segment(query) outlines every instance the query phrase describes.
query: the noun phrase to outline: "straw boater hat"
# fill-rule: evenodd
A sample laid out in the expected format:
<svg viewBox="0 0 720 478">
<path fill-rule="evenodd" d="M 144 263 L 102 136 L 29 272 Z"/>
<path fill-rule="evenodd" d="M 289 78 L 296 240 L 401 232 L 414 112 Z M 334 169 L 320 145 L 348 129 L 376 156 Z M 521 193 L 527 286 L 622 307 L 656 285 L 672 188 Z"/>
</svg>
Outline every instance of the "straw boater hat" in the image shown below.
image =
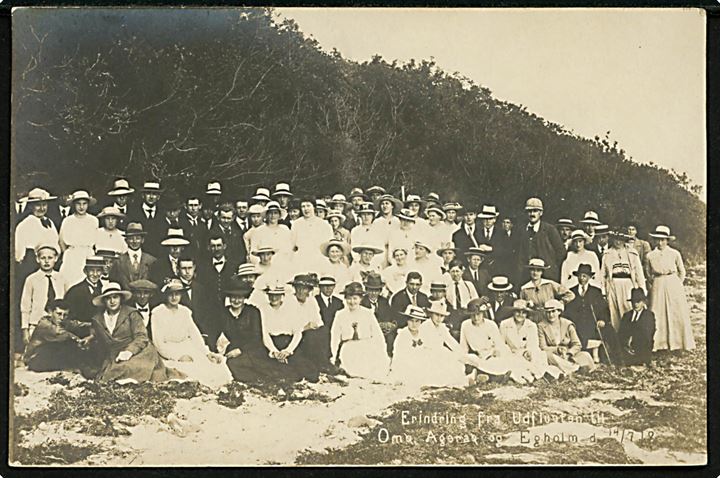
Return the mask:
<svg viewBox="0 0 720 478">
<path fill-rule="evenodd" d="M 397 213 L 397 217 L 401 220 L 409 221 L 412 222 L 416 222 L 416 218 L 412 215 L 411 211 L 408 209 L 403 208 Z"/>
<path fill-rule="evenodd" d="M 491 253 L 492 253 L 493 249 L 491 245 L 485 244 L 481 244 L 477 247 L 471 247 L 463 254 L 468 257 L 475 255 L 478 255 L 484 257 Z"/>
<path fill-rule="evenodd" d="M 375 205 L 376 209 L 380 210 L 380 204 L 384 201 L 390 202 L 393 206 L 393 212 L 397 214 L 403 208 L 403 204 L 404 203 L 390 194 L 383 194 L 375 201 Z"/>
<path fill-rule="evenodd" d="M 571 220 L 573 219 L 566 218 L 562 217 L 564 218 L 559 218 L 556 223 L 557 228 L 558 227 L 564 227 L 573 228 L 575 223 Z"/>
<path fill-rule="evenodd" d="M 421 240 L 416 240 L 414 243 L 413 247 L 416 248 L 421 247 L 427 250 L 428 254 L 432 253 L 432 248 L 425 241 Z"/>
<path fill-rule="evenodd" d="M 43 202 L 52 200 L 57 199 L 57 196 L 52 196 L 45 190 L 41 188 L 35 188 L 30 190 L 24 202 L 29 203 Z"/>
<path fill-rule="evenodd" d="M 605 224 L 601 224 L 596 226 L 594 232 L 596 236 L 600 235 L 609 234 L 609 226 Z"/>
<path fill-rule="evenodd" d="M 333 205 L 337 204 L 341 204 L 345 206 L 349 206 L 351 204 L 350 203 L 343 194 L 338 193 L 333 195 L 330 201 L 328 201 L 328 204 Z"/>
<path fill-rule="evenodd" d="M 366 290 L 381 290 L 385 287 L 385 282 L 380 274 L 374 271 L 369 273 L 366 277 L 364 281 L 364 286 Z"/>
<path fill-rule="evenodd" d="M 595 273 L 594 273 L 590 264 L 585 263 L 581 263 L 580 265 L 579 263 L 577 270 L 573 271 L 572 274 L 573 275 L 577 277 L 581 274 L 586 274 L 590 276 L 590 277 L 594 277 Z"/>
<path fill-rule="evenodd" d="M 462 210 L 462 206 L 459 203 L 455 202 L 448 202 L 443 205 L 442 209 L 447 212 L 447 211 L 452 210 L 458 211 Z"/>
<path fill-rule="evenodd" d="M 241 296 L 246 298 L 249 297 L 253 290 L 253 288 L 246 282 L 239 279 L 240 278 L 233 277 L 226 281 L 227 282 L 223 285 L 222 292 L 224 295 Z"/>
<path fill-rule="evenodd" d="M 262 290 L 268 295 L 285 295 L 286 293 L 285 287 L 280 283 L 276 283 L 273 285 L 268 285 Z"/>
<path fill-rule="evenodd" d="M 335 210 L 332 210 L 331 212 L 326 215 L 325 219 L 329 221 L 332 218 L 337 218 L 339 219 L 341 224 L 345 222 L 346 218 L 346 216 L 340 212 Z"/>
<path fill-rule="evenodd" d="M 121 295 L 124 301 L 129 300 L 132 296 L 131 292 L 123 290 L 120 285 L 116 282 L 108 282 L 102 285 L 101 294 L 97 296 L 92 299 L 92 304 L 97 307 L 98 306 L 102 306 L 106 297 L 117 294 Z"/>
<path fill-rule="evenodd" d="M 429 212 L 434 212 L 438 214 L 441 218 L 443 221 L 446 217 L 446 213 L 438 206 L 430 206 L 432 207 L 428 207 L 425 211 L 425 215 L 427 216 Z"/>
<path fill-rule="evenodd" d="M 317 280 L 313 275 L 309 274 L 298 274 L 294 276 L 292 281 L 286 283 L 295 286 L 304 286 L 308 287 L 313 288 L 317 285 Z"/>
<path fill-rule="evenodd" d="M 118 252 L 114 251 L 115 250 L 103 249 L 99 249 L 96 251 L 96 255 L 100 257 L 117 259 L 119 256 Z"/>
<path fill-rule="evenodd" d="M 365 244 L 360 244 L 352 247 L 352 251 L 358 253 L 360 253 L 365 250 L 371 251 L 376 254 L 381 254 L 384 250 L 380 248 L 373 245 Z"/>
<path fill-rule="evenodd" d="M 442 243 L 440 247 L 436 252 L 437 256 L 442 256 L 445 251 L 454 251 L 456 255 L 461 251 L 457 248 L 456 249 L 454 242 L 451 241 L 446 243 Z"/>
<path fill-rule="evenodd" d="M 405 316 L 409 320 L 418 320 L 423 321 L 429 318 L 425 312 L 424 308 L 410 304 L 409 304 L 401 315 Z"/>
<path fill-rule="evenodd" d="M 190 241 L 185 237 L 183 229 L 173 228 L 169 228 L 167 232 L 167 236 L 159 243 L 163 246 L 186 246 L 190 244 Z"/>
<path fill-rule="evenodd" d="M 546 265 L 544 260 L 540 258 L 531 258 L 528 263 L 528 264 L 524 266 L 525 268 L 532 269 L 545 270 L 550 268 L 551 267 Z"/>
<path fill-rule="evenodd" d="M 247 276 L 255 275 L 253 276 L 259 276 L 263 274 L 256 269 L 255 265 L 251 263 L 240 264 L 234 276 L 240 277 Z"/>
<path fill-rule="evenodd" d="M 443 282 L 435 281 L 436 282 L 431 282 L 430 286 L 430 290 L 447 290 L 447 284 Z"/>
<path fill-rule="evenodd" d="M 321 199 L 317 199 L 314 204 L 314 208 L 317 210 L 328 210 L 327 205 L 325 201 Z"/>
<path fill-rule="evenodd" d="M 383 187 L 375 185 L 370 187 L 366 190 L 367 195 L 368 194 L 376 194 L 374 193 L 381 194 L 381 195 L 386 193 L 386 191 Z"/>
<path fill-rule="evenodd" d="M 558 310 L 563 311 L 564 309 L 564 304 L 560 301 L 556 299 L 550 299 L 544 303 L 544 310 L 547 311 Z"/>
<path fill-rule="evenodd" d="M 219 196 L 222 194 L 222 190 L 221 185 L 218 181 L 213 181 L 208 183 L 207 182 L 205 194 L 209 196 Z"/>
<path fill-rule="evenodd" d="M 94 255 L 87 257 L 85 263 L 84 268 L 104 268 L 105 264 L 104 258 L 100 256 Z"/>
<path fill-rule="evenodd" d="M 293 195 L 290 190 L 290 187 L 288 183 L 277 183 L 275 186 L 274 191 L 271 196 L 285 196 L 292 197 Z"/>
<path fill-rule="evenodd" d="M 571 240 L 582 239 L 586 241 L 590 240 L 590 238 L 583 230 L 577 229 L 573 231 L 572 230 L 571 237 L 570 235 Z"/>
<path fill-rule="evenodd" d="M 492 205 L 483 205 L 481 209 L 478 214 L 478 219 L 491 219 L 499 217 L 499 212 L 497 210 L 496 206 Z"/>
<path fill-rule="evenodd" d="M 39 255 L 39 252 L 44 249 L 50 249 L 54 251 L 55 251 L 56 255 L 59 255 L 61 251 L 57 243 L 58 242 L 42 241 L 35 246 L 34 249 L 36 256 Z"/>
<path fill-rule="evenodd" d="M 628 241 L 634 240 L 634 237 L 626 233 L 626 231 L 619 229 L 615 229 L 617 230 L 610 231 L 609 234 L 611 238 L 612 239 L 616 239 L 627 242 Z"/>
<path fill-rule="evenodd" d="M 579 222 L 585 224 L 597 225 L 600 225 L 601 223 L 599 220 L 598 214 L 594 211 L 587 211 L 584 215 L 583 219 Z"/>
<path fill-rule="evenodd" d="M 88 201 L 89 205 L 93 206 L 97 202 L 95 198 L 90 195 L 87 191 L 83 190 L 78 190 L 73 192 L 69 201 L 73 203 L 79 200 L 84 200 Z"/>
<path fill-rule="evenodd" d="M 346 297 L 355 296 L 363 296 L 365 293 L 363 286 L 360 282 L 349 282 L 340 293 Z"/>
<path fill-rule="evenodd" d="M 247 211 L 248 215 L 256 214 L 260 214 L 260 215 L 264 214 L 265 210 L 265 206 L 264 208 L 261 204 L 254 204 L 249 207 Z"/>
<path fill-rule="evenodd" d="M 451 315 L 447 310 L 447 304 L 443 301 L 431 301 L 431 306 L 425 309 L 427 315 L 433 314 L 440 315 L 446 317 Z"/>
<path fill-rule="evenodd" d="M 180 292 L 188 289 L 187 288 L 180 279 L 176 278 L 172 278 L 167 280 L 161 288 L 160 293 L 167 294 L 173 292 Z"/>
<path fill-rule="evenodd" d="M 105 217 L 115 217 L 121 219 L 126 217 L 126 215 L 120 211 L 117 207 L 113 206 L 108 206 L 103 208 L 97 216 L 98 219 L 101 219 Z"/>
<path fill-rule="evenodd" d="M 271 200 L 265 206 L 265 212 L 275 211 L 280 212 L 282 211 L 282 207 L 281 209 L 279 202 Z"/>
<path fill-rule="evenodd" d="M 266 253 L 270 253 L 274 254 L 277 252 L 275 248 L 268 246 L 261 246 L 251 252 L 252 255 L 259 257 L 261 254 Z"/>
<path fill-rule="evenodd" d="M 148 234 L 144 231 L 142 223 L 136 222 L 132 222 L 127 225 L 125 233 L 125 237 L 143 235 Z"/>
<path fill-rule="evenodd" d="M 263 187 L 259 187 L 258 189 L 257 187 L 255 194 L 251 199 L 257 201 L 265 201 L 269 202 L 271 200 L 270 196 L 270 192 L 269 189 Z"/>
<path fill-rule="evenodd" d="M 336 281 L 334 277 L 330 276 L 323 276 L 319 279 L 318 284 L 318 286 L 334 286 L 336 285 Z"/>
<path fill-rule="evenodd" d="M 145 279 L 140 279 L 133 281 L 128 284 L 130 291 L 140 291 L 142 290 L 147 291 L 153 291 L 157 290 L 158 286 L 153 282 L 149 280 Z"/>
<path fill-rule="evenodd" d="M 525 209 L 527 211 L 536 210 L 543 211 L 543 203 L 541 199 L 534 197 L 533 198 L 529 198 L 526 202 Z"/>
<path fill-rule="evenodd" d="M 114 181 L 113 185 L 113 189 L 112 189 L 106 194 L 112 197 L 118 196 L 122 196 L 130 194 L 136 191 L 130 187 L 129 182 L 123 178 L 119 178 Z"/>
<path fill-rule="evenodd" d="M 350 255 L 350 247 L 347 242 L 333 238 L 321 244 L 320 249 L 321 253 L 327 257 L 328 255 L 328 250 L 331 246 L 335 246 L 339 247 L 343 251 L 343 255 Z"/>
<path fill-rule="evenodd" d="M 658 239 L 667 239 L 671 241 L 676 239 L 676 237 L 672 235 L 669 227 L 665 225 L 657 225 L 654 232 L 649 233 L 649 236 Z"/>
<path fill-rule="evenodd" d="M 149 192 L 160 193 L 164 190 L 161 187 L 159 182 L 153 181 L 146 181 L 143 185 L 141 192 Z"/>
<path fill-rule="evenodd" d="M 494 276 L 489 284 L 488 284 L 487 288 L 492 291 L 497 292 L 505 292 L 510 290 L 514 287 L 506 276 Z"/>
</svg>

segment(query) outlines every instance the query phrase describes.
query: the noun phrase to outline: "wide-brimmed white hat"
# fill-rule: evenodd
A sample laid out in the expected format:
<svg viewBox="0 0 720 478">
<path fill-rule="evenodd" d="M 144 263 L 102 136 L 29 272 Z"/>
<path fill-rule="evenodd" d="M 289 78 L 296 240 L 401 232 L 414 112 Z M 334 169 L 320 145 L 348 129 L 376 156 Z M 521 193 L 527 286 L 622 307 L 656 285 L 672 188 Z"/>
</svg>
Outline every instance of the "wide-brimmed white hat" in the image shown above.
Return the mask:
<svg viewBox="0 0 720 478">
<path fill-rule="evenodd" d="M 286 196 L 290 197 L 294 195 L 290 192 L 290 187 L 288 183 L 277 183 L 275 186 L 274 192 L 271 194 L 274 196 Z"/>
<path fill-rule="evenodd" d="M 531 269 L 536 269 L 545 270 L 550 268 L 550 266 L 547 266 L 545 262 L 542 258 L 531 258 L 528 263 L 525 267 Z"/>
<path fill-rule="evenodd" d="M 346 219 L 346 216 L 340 212 L 335 210 L 332 210 L 331 212 L 326 215 L 325 219 L 329 221 L 329 219 L 334 218 L 334 217 L 340 219 L 340 223 L 344 223 Z"/>
<path fill-rule="evenodd" d="M 328 256 L 328 249 L 332 246 L 336 246 L 342 249 L 344 255 L 350 255 L 350 247 L 347 242 L 333 238 L 325 242 L 320 245 L 320 250 L 323 255 Z"/>
<path fill-rule="evenodd" d="M 108 206 L 103 208 L 97 216 L 98 219 L 101 219 L 105 217 L 116 217 L 121 219 L 126 217 L 126 215 L 120 211 L 117 207 L 113 206 Z"/>
<path fill-rule="evenodd" d="M 92 302 L 94 306 L 99 306 L 103 305 L 104 299 L 109 296 L 116 294 L 122 295 L 123 300 L 128 300 L 132 297 L 132 293 L 129 291 L 123 290 L 119 283 L 115 282 L 108 282 L 103 284 L 101 291 L 101 294 L 93 298 Z"/>
<path fill-rule="evenodd" d="M 499 212 L 497 210 L 496 206 L 492 205 L 483 205 L 477 216 L 480 219 L 491 219 L 499 217 Z"/>
<path fill-rule="evenodd" d="M 351 204 L 347 201 L 347 200 L 345 195 L 338 193 L 333 195 L 328 203 L 328 204 L 332 205 L 337 204 L 342 204 L 346 206 Z"/>
<path fill-rule="evenodd" d="M 598 214 L 594 211 L 591 210 L 586 212 L 582 220 L 580 220 L 580 223 L 587 224 L 598 225 L 602 224 L 600 223 Z"/>
<path fill-rule="evenodd" d="M 508 277 L 504 276 L 494 276 L 490 282 L 487 287 L 490 290 L 497 292 L 503 292 L 511 290 L 513 286 L 510 282 Z"/>
<path fill-rule="evenodd" d="M 571 236 L 570 235 L 571 240 L 582 239 L 586 241 L 587 241 L 591 238 L 582 230 L 579 229 L 572 231 Z"/>
<path fill-rule="evenodd" d="M 672 235 L 669 227 L 665 225 L 657 225 L 654 232 L 649 233 L 649 236 L 654 238 L 661 239 L 676 240 L 676 237 Z"/>
<path fill-rule="evenodd" d="M 357 245 L 352 247 L 352 251 L 358 253 L 359 253 L 364 250 L 368 250 L 372 251 L 376 254 L 382 253 L 384 250 L 376 246 L 367 244 L 359 244 Z"/>
<path fill-rule="evenodd" d="M 411 304 L 406 307 L 405 311 L 400 314 L 410 319 L 413 320 L 426 320 L 429 318 L 422 307 L 416 306 Z"/>
<path fill-rule="evenodd" d="M 275 248 L 268 246 L 261 246 L 263 247 L 259 247 L 251 252 L 252 255 L 257 256 L 258 256 L 265 253 L 270 253 L 274 254 L 277 252 Z"/>
<path fill-rule="evenodd" d="M 206 189 L 205 194 L 214 196 L 218 196 L 222 194 L 222 190 L 221 185 L 219 182 L 209 182 L 206 187 Z"/>
<path fill-rule="evenodd" d="M 53 200 L 57 198 L 56 196 L 52 196 L 49 192 L 41 188 L 33 188 L 28 194 L 26 198 L 24 198 L 24 202 L 28 203 L 41 202 Z"/>
<path fill-rule="evenodd" d="M 163 191 L 161 187 L 159 182 L 155 181 L 147 181 L 143 183 L 142 192 L 154 192 L 159 193 Z"/>
<path fill-rule="evenodd" d="M 186 246 L 190 244 L 190 241 L 185 237 L 183 229 L 173 228 L 169 228 L 166 237 L 159 243 L 163 246 Z"/>
<path fill-rule="evenodd" d="M 90 195 L 87 191 L 83 190 L 78 190 L 73 192 L 69 201 L 73 203 L 76 201 L 81 200 L 87 200 L 90 205 L 94 205 L 97 202 L 95 198 Z"/>
<path fill-rule="evenodd" d="M 446 317 L 451 315 L 447 310 L 447 304 L 443 301 L 431 301 L 431 306 L 425 309 L 426 314 L 435 314 L 440 315 Z"/>
<path fill-rule="evenodd" d="M 257 187 L 255 194 L 251 199 L 257 201 L 270 201 L 270 193 L 269 189 L 263 187 L 259 187 L 258 189 Z"/>
<path fill-rule="evenodd" d="M 428 207 L 425 211 L 425 215 L 427 216 L 430 212 L 434 212 L 438 214 L 441 218 L 442 221 L 446 218 L 446 214 L 440 207 L 436 206 L 430 206 L 432 207 Z"/>
</svg>

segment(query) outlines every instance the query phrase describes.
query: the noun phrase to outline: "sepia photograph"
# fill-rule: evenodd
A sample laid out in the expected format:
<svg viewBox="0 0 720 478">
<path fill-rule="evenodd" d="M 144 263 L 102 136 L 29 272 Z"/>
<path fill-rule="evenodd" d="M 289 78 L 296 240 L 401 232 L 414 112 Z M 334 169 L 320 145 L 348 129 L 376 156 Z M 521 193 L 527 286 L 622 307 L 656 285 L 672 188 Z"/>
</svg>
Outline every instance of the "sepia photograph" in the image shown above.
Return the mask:
<svg viewBox="0 0 720 478">
<path fill-rule="evenodd" d="M 8 465 L 15 467 L 370 466 L 706 465 L 707 460 L 706 249 L 707 230 L 706 71 L 706 12 L 702 9 L 499 8 L 17 7 L 12 9 L 9 355 Z"/>
</svg>

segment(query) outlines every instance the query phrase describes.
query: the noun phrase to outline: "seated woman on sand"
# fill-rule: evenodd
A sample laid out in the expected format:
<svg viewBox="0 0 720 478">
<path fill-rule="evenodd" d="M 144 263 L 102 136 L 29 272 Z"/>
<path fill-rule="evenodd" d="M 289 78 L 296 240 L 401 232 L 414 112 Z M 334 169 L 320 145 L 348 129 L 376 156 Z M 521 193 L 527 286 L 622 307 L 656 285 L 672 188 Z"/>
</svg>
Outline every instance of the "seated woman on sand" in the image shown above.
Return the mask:
<svg viewBox="0 0 720 478">
<path fill-rule="evenodd" d="M 590 354 L 581 350 L 581 343 L 576 331 L 575 326 L 571 321 L 561 316 L 564 306 L 559 300 L 551 299 L 544 303 L 545 318 L 538 323 L 538 334 L 540 347 L 547 355 L 548 364 L 558 367 L 563 373 L 568 374 L 578 371 L 584 372 L 594 370 L 596 366 Z"/>
<path fill-rule="evenodd" d="M 172 279 L 162 287 L 161 292 L 164 296 L 164 302 L 154 308 L 151 313 L 151 326 L 153 341 L 158 351 L 168 365 L 183 372 L 189 380 L 197 381 L 212 388 L 218 388 L 232 380 L 231 374 L 225 365 L 223 356 L 209 350 L 193 319 L 191 309 L 181 304 L 182 294 L 186 286 L 178 279 Z"/>
<path fill-rule="evenodd" d="M 484 381 L 491 380 L 505 384 L 511 376 L 511 353 L 500 335 L 497 324 L 488 317 L 488 306 L 480 299 L 473 299 L 468 303 L 467 310 L 471 317 L 461 324 L 460 337 L 460 345 L 463 352 L 469 355 L 469 364 L 478 370 L 473 372 L 473 378 L 478 381 Z"/>
</svg>

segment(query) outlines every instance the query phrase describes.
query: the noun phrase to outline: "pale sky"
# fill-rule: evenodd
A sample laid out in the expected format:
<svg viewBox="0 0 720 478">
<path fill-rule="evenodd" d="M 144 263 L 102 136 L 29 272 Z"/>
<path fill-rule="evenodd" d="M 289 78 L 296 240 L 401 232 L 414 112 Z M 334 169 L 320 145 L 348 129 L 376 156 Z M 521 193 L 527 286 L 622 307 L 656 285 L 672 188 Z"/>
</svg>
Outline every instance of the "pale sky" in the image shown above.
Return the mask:
<svg viewBox="0 0 720 478">
<path fill-rule="evenodd" d="M 294 19 L 305 34 L 314 37 L 326 52 L 336 48 L 346 59 L 363 62 L 378 54 L 387 60 L 433 59 L 446 72 L 457 72 L 490 89 L 497 98 L 526 106 L 530 111 L 586 137 L 603 136 L 607 132 L 636 162 L 654 163 L 683 172 L 706 189 L 705 96 L 705 16 L 703 11 L 686 9 L 615 9 L 601 10 L 579 9 L 421 9 L 277 8 L 276 13 Z"/>
</svg>

